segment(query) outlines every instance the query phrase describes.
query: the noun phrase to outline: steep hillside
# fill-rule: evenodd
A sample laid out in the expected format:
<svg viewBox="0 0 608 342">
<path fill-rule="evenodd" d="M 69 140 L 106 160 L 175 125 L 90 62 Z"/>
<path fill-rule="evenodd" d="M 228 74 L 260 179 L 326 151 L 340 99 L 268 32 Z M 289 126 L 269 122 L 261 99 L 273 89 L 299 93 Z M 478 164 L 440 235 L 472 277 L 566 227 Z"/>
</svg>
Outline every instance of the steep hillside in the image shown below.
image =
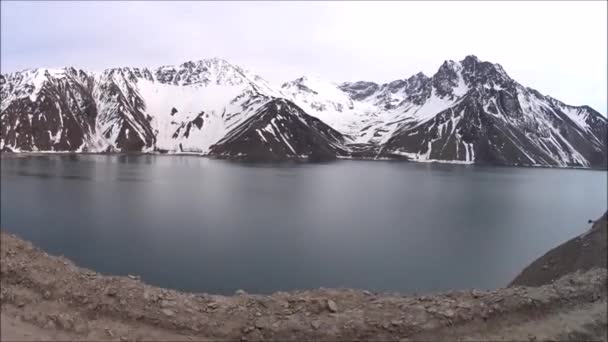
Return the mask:
<svg viewBox="0 0 608 342">
<path fill-rule="evenodd" d="M 226 158 L 265 161 L 274 161 L 288 159 L 308 159 L 314 161 L 319 161 L 335 159 L 337 155 L 346 156 L 347 152 L 342 135 L 316 118 L 309 116 L 298 107 L 286 99 L 274 99 L 262 107 L 253 115 L 238 127 L 230 132 L 221 140 L 210 148 L 210 155 Z"/>
</svg>

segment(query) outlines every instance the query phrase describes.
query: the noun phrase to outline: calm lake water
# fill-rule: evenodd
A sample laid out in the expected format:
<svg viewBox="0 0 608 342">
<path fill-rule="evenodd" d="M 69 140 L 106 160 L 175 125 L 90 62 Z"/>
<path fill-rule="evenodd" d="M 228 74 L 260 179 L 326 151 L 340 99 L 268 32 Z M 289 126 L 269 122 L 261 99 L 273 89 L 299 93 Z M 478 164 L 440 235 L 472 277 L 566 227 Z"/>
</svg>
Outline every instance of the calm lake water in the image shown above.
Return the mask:
<svg viewBox="0 0 608 342">
<path fill-rule="evenodd" d="M 1 227 L 33 242 L 52 254 L 66 256 L 80 265 L 108 274 L 139 274 L 147 283 L 190 291 L 229 294 L 240 288 L 252 293 L 270 293 L 275 291 L 324 287 L 344 287 L 406 293 L 427 293 L 451 289 L 503 287 L 526 265 L 549 249 L 589 228 L 588 219 L 599 217 L 606 209 L 607 172 L 603 171 L 491 167 L 375 161 L 341 161 L 325 164 L 254 165 L 212 160 L 193 156 L 103 155 L 50 156 L 1 159 Z"/>
</svg>

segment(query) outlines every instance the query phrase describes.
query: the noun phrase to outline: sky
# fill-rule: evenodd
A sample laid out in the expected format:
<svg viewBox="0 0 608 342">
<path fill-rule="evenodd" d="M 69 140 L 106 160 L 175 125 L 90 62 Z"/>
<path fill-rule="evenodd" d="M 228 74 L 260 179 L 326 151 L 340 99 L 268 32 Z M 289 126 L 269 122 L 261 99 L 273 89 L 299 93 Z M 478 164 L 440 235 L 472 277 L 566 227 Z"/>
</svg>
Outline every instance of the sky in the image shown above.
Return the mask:
<svg viewBox="0 0 608 342">
<path fill-rule="evenodd" d="M 472 53 L 483 60 L 501 64 L 509 75 L 520 83 L 573 105 L 588 105 L 607 115 L 607 50 L 607 1 L 548 1 L 532 2 L 526 1 L 416 2 L 412 1 L 366 2 L 291 1 L 277 2 L 213 2 L 191 1 L 180 2 L 140 1 L 136 2 L 94 1 L 27 2 L 1 0 L 0 67 L 2 74 L 34 67 L 57 67 L 72 66 L 94 71 L 120 66 L 155 66 L 178 64 L 191 60 L 219 57 L 246 68 L 277 84 L 306 75 L 337 82 L 362 80 L 384 82 L 405 78 L 422 71 L 431 77 L 445 60 L 461 60 Z"/>
</svg>

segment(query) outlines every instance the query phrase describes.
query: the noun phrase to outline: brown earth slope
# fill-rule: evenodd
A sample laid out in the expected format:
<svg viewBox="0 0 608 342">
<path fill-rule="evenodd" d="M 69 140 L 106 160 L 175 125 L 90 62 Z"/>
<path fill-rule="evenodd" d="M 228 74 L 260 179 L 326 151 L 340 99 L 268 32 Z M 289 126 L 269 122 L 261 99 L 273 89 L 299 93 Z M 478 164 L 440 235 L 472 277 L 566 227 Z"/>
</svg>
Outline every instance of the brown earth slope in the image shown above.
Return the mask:
<svg viewBox="0 0 608 342">
<path fill-rule="evenodd" d="M 595 221 L 590 230 L 583 234 L 574 238 L 551 250 L 536 260 L 522 271 L 512 282 L 509 286 L 538 286 L 551 283 L 555 280 L 565 275 L 578 270 L 587 270 L 596 267 L 607 268 L 607 263 L 608 251 L 607 244 L 608 221 L 607 223 L 608 211 L 602 217 Z"/>
<path fill-rule="evenodd" d="M 475 340 L 606 340 L 607 317 L 606 313 L 608 274 L 605 268 L 594 268 L 587 271 L 570 273 L 550 284 L 538 287 L 513 287 L 488 291 L 464 290 L 429 296 L 403 296 L 395 294 L 380 294 L 348 289 L 322 289 L 263 295 L 240 293 L 234 296 L 184 293 L 148 285 L 133 277 L 105 276 L 76 266 L 64 258 L 51 256 L 11 234 L 1 233 L 0 268 L 1 339 L 6 340 L 237 340 L 245 341 L 266 340 Z"/>
</svg>

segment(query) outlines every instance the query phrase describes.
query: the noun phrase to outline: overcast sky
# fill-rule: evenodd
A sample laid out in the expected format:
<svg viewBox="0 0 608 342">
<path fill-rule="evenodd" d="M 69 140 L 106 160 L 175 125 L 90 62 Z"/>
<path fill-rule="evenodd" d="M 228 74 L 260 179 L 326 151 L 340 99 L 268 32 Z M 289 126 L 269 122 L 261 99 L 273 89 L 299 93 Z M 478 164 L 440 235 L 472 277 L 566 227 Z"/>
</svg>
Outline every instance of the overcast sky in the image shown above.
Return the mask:
<svg viewBox="0 0 608 342">
<path fill-rule="evenodd" d="M 605 115 L 607 111 L 607 1 L 580 2 L 529 2 L 525 1 L 475 2 L 257 2 L 90 2 L 29 2 L 21 1 L 1 1 L 1 68 L 3 73 L 34 67 L 62 67 L 68 65 L 95 71 L 117 66 L 158 66 L 211 57 L 221 57 L 251 70 L 272 82 L 281 83 L 307 74 L 337 82 L 364 80 L 383 82 L 407 77 L 421 71 L 431 76 L 445 59 L 461 60 L 472 53 L 481 59 L 501 64 L 512 77 L 521 83 L 573 105 L 588 104 Z"/>
</svg>

